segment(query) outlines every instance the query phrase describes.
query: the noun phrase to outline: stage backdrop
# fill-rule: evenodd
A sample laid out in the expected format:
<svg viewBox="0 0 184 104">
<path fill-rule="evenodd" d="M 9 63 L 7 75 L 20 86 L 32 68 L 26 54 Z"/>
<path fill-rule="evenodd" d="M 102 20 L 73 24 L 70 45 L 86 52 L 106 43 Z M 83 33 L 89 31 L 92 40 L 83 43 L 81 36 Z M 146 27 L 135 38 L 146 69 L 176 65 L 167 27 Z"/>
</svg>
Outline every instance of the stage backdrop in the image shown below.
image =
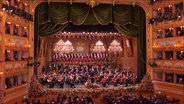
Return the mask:
<svg viewBox="0 0 184 104">
<path fill-rule="evenodd" d="M 107 25 L 111 22 L 117 30 L 124 35 L 131 37 L 137 37 L 138 39 L 137 43 L 139 51 L 138 52 L 139 56 L 137 62 L 138 60 L 138 69 L 142 69 L 141 70 L 139 75 L 142 76 L 145 72 L 145 66 L 146 66 L 144 62 L 146 62 L 146 43 L 145 39 L 146 35 L 145 26 L 145 14 L 144 10 L 140 7 L 139 6 L 125 5 L 119 5 L 101 4 L 92 8 L 84 3 L 73 3 L 72 5 L 68 3 L 56 2 L 45 2 L 38 5 L 35 11 L 35 17 L 34 21 L 35 21 L 34 25 L 35 29 L 34 33 L 35 45 L 34 43 L 35 49 L 34 47 L 35 53 L 35 57 L 37 57 L 38 43 L 38 37 L 41 36 L 46 36 L 51 35 L 59 31 L 61 31 L 66 27 L 69 22 L 73 23 L 75 25 L 95 25 L 99 24 L 103 25 Z"/>
</svg>

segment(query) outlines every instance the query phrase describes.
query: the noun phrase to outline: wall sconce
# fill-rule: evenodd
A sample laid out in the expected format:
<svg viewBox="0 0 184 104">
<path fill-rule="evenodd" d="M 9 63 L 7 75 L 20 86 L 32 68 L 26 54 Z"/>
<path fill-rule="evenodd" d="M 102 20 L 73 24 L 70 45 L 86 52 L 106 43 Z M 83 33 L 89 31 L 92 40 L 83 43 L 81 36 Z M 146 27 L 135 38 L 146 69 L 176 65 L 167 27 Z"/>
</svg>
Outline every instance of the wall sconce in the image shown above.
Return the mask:
<svg viewBox="0 0 184 104">
<path fill-rule="evenodd" d="M 10 42 L 9 44 L 8 42 L 8 46 L 12 47 L 16 45 L 15 44 L 14 42 Z"/>
<path fill-rule="evenodd" d="M 162 9 L 160 8 L 156 9 L 159 11 Z"/>
<path fill-rule="evenodd" d="M 3 6 L 2 10 L 5 11 L 6 10 Z"/>
<path fill-rule="evenodd" d="M 184 29 L 184 26 L 180 26 L 181 30 Z"/>
<path fill-rule="evenodd" d="M 0 72 L 0 75 L 4 74 L 2 73 L 4 72 Z"/>
<path fill-rule="evenodd" d="M 12 51 L 8 50 L 6 51 L 9 53 Z"/>
<path fill-rule="evenodd" d="M 170 30 L 170 31 L 174 29 L 172 27 L 168 29 Z"/>
<path fill-rule="evenodd" d="M 153 45 L 153 48 L 160 48 L 160 44 L 159 46 L 157 43 Z"/>
<path fill-rule="evenodd" d="M 3 4 L 2 5 L 2 11 L 4 11 L 9 7 L 7 5 Z"/>
<path fill-rule="evenodd" d="M 170 8 L 173 6 L 171 5 L 167 6 Z"/>
<path fill-rule="evenodd" d="M 5 22 L 10 25 L 12 23 L 10 22 Z"/>
<path fill-rule="evenodd" d="M 175 44 L 174 47 L 179 47 L 177 48 L 184 46 L 180 44 Z"/>
<path fill-rule="evenodd" d="M 29 44 L 23 44 L 22 47 L 25 48 L 30 48 L 32 46 Z"/>
<path fill-rule="evenodd" d="M 163 30 L 159 29 L 158 32 L 161 32 Z"/>
</svg>

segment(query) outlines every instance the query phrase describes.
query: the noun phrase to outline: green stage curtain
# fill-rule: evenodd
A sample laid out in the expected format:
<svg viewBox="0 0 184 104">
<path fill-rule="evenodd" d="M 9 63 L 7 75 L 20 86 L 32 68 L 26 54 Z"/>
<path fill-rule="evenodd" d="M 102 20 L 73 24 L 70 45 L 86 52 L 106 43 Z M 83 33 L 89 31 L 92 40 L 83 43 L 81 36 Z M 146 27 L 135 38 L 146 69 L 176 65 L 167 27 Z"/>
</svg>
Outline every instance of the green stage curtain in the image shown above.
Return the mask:
<svg viewBox="0 0 184 104">
<path fill-rule="evenodd" d="M 107 5 L 103 4 L 105 5 L 100 5 L 93 8 L 92 11 L 93 14 L 98 23 L 98 24 L 105 25 L 109 25 L 107 24 L 112 23 L 112 5 Z"/>
<path fill-rule="evenodd" d="M 76 25 L 83 25 L 90 12 L 90 10 L 89 6 L 82 4 L 73 4 L 71 5 L 70 6 L 70 10 L 69 14 L 70 14 L 69 22 L 71 22 Z"/>
<path fill-rule="evenodd" d="M 93 7 L 93 8 L 83 3 L 73 3 L 72 5 L 68 3 L 57 2 L 53 2 L 49 3 L 45 2 L 38 5 L 35 11 L 34 28 L 35 26 L 34 33 L 34 49 L 35 53 L 34 56 L 37 57 L 37 51 L 39 48 L 39 44 L 38 37 L 41 36 L 48 36 L 56 33 L 63 30 L 68 24 L 70 22 L 74 24 L 75 25 L 99 25 L 97 24 L 104 25 L 113 24 L 115 28 L 116 28 L 118 32 L 129 37 L 137 37 L 138 41 L 137 45 L 139 50 L 138 51 L 138 69 L 142 69 L 141 70 L 139 74 L 138 72 L 139 78 L 143 76 L 145 72 L 146 64 L 145 65 L 146 59 L 146 39 L 145 18 L 145 14 L 144 10 L 140 7 L 139 6 L 125 5 L 115 5 L 115 6 L 108 4 L 100 4 L 97 6 Z"/>
<path fill-rule="evenodd" d="M 36 35 L 45 36 L 51 35 L 59 31 L 61 31 L 67 26 L 68 22 L 72 22 L 75 25 L 96 25 L 100 24 L 103 25 L 107 25 L 111 23 L 113 23 L 115 28 L 119 31 L 118 32 L 131 37 L 136 37 L 138 34 L 138 27 L 140 26 L 138 17 L 142 16 L 137 12 L 141 12 L 136 9 L 141 8 L 139 7 L 135 7 L 128 5 L 117 5 L 113 6 L 108 4 L 101 4 L 92 8 L 89 6 L 85 4 L 80 3 L 76 3 L 71 5 L 68 3 L 58 3 L 53 2 L 49 3 L 45 2 L 46 3 L 42 3 L 36 8 L 36 12 L 38 15 L 35 14 L 35 20 L 38 20 L 39 34 Z"/>
<path fill-rule="evenodd" d="M 73 23 L 75 25 L 99 25 L 97 24 L 106 25 L 112 23 L 119 33 L 121 33 L 124 35 L 131 37 L 137 37 L 140 35 L 146 35 L 141 33 L 140 32 L 140 26 L 145 26 L 144 22 L 140 22 L 142 18 L 139 18 L 145 16 L 143 9 L 137 6 L 134 7 L 130 5 L 115 5 L 115 6 L 108 4 L 101 4 L 97 6 L 93 7 L 93 8 L 83 3 L 73 3 L 72 5 L 68 3 L 54 2 L 49 3 L 46 2 L 39 4 L 35 11 L 35 22 L 39 22 L 35 24 L 35 28 L 39 28 L 35 30 L 35 37 L 42 36 L 48 36 L 53 34 L 59 31 L 61 31 L 66 27 L 69 22 Z"/>
</svg>

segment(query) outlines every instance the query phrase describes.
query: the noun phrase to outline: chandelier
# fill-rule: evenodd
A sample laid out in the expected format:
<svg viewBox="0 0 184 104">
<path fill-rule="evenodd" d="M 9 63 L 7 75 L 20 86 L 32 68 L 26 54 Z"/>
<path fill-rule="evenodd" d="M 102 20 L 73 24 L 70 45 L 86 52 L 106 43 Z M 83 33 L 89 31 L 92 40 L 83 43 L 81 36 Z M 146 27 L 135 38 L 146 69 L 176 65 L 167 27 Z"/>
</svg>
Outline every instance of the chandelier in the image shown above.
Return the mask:
<svg viewBox="0 0 184 104">
<path fill-rule="evenodd" d="M 57 53 L 70 53 L 74 51 L 74 49 L 72 44 L 68 39 L 65 43 L 61 38 L 56 44 L 54 48 L 54 52 Z"/>
<path fill-rule="evenodd" d="M 99 40 L 95 45 L 93 50 L 92 51 L 97 53 L 101 53 L 106 51 L 106 50 L 102 42 Z"/>
<path fill-rule="evenodd" d="M 109 52 L 112 53 L 116 54 L 122 52 L 122 47 L 121 47 L 119 42 L 115 40 L 113 40 L 111 44 L 110 42 L 110 45 L 108 49 Z"/>
<path fill-rule="evenodd" d="M 74 51 L 74 49 L 72 43 L 68 40 L 64 43 L 63 48 L 63 53 L 70 53 Z"/>
<path fill-rule="evenodd" d="M 64 43 L 64 42 L 61 38 L 56 44 L 54 48 L 54 52 L 57 53 L 63 53 L 63 48 L 62 50 Z"/>
</svg>

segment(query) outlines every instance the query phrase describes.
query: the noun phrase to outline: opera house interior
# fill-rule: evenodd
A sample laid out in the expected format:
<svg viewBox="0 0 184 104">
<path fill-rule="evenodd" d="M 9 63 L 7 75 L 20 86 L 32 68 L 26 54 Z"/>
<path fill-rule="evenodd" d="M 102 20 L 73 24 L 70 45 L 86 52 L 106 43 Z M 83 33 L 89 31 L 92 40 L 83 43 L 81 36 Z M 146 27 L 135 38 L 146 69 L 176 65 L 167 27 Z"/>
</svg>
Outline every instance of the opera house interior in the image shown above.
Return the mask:
<svg viewBox="0 0 184 104">
<path fill-rule="evenodd" d="M 184 104 L 184 0 L 0 0 L 0 104 Z"/>
</svg>

